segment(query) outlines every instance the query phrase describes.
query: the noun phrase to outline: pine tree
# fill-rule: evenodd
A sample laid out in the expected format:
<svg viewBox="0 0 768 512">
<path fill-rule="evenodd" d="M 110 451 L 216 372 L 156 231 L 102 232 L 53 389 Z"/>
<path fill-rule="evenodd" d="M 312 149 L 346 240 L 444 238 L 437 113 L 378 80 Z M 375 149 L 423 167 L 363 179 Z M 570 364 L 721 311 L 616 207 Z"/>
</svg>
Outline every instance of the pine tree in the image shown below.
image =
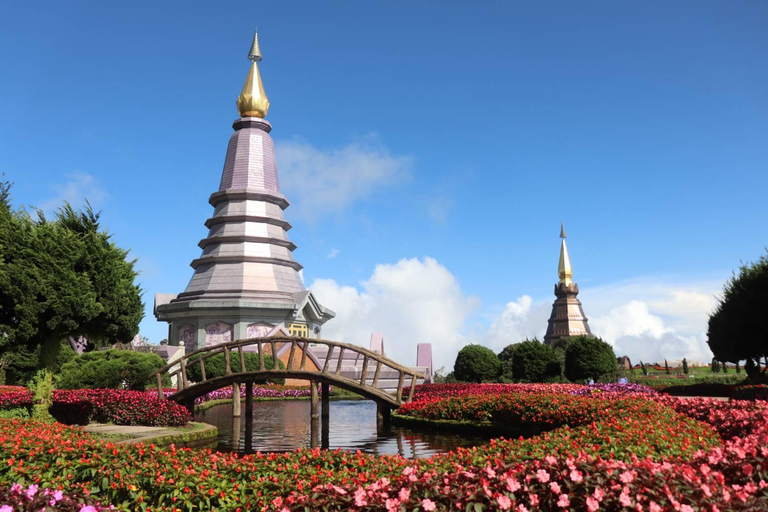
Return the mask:
<svg viewBox="0 0 768 512">
<path fill-rule="evenodd" d="M 665 358 L 665 370 L 667 375 L 671 374 L 670 373 L 670 369 L 667 361 Z"/>
<path fill-rule="evenodd" d="M 714 373 L 720 373 L 720 366 L 719 361 L 715 358 L 712 359 L 711 367 L 711 371 Z"/>
<path fill-rule="evenodd" d="M 689 373 L 688 364 L 686 358 L 683 358 L 682 362 L 683 372 L 683 373 L 687 375 Z"/>
</svg>

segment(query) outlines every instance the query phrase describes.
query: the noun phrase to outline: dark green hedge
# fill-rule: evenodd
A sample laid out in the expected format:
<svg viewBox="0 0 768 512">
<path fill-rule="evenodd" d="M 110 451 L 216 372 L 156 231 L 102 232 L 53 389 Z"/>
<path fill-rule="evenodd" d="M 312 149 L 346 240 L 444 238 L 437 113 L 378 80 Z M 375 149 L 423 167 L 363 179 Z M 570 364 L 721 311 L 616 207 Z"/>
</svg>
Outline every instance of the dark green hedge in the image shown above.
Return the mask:
<svg viewBox="0 0 768 512">
<path fill-rule="evenodd" d="M 157 385 L 153 378 L 151 382 L 149 376 L 166 364 L 164 360 L 156 354 L 113 349 L 109 350 L 89 352 L 75 357 L 63 365 L 56 379 L 56 387 L 60 389 L 93 389 L 97 388 L 118 389 L 126 387 L 132 390 L 142 390 L 149 386 Z M 170 387 L 171 383 L 170 378 L 167 374 L 163 376 L 163 384 Z"/>
</svg>

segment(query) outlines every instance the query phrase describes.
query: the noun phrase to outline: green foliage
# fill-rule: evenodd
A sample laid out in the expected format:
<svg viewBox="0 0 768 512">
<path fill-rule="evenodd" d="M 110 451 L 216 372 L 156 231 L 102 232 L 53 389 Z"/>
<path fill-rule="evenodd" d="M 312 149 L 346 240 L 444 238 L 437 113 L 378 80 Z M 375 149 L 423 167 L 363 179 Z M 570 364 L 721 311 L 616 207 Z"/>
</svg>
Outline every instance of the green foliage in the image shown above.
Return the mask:
<svg viewBox="0 0 768 512">
<path fill-rule="evenodd" d="M 11 359 L 6 369 L 9 383 L 24 383 L 40 368 L 54 369 L 61 341 L 72 335 L 84 335 L 96 346 L 132 338 L 138 330 L 138 324 L 144 314 L 140 288 L 133 283 L 137 275 L 132 261 L 126 261 L 127 252 L 111 242 L 111 235 L 99 227 L 99 215 L 88 206 L 80 213 L 67 204 L 58 211 L 53 221 L 47 220 L 39 211 L 37 220 L 33 220 L 25 210 L 12 208 L 10 201 L 10 183 L 0 181 L 0 291 L 0 350 Z"/>
<path fill-rule="evenodd" d="M 665 358 L 664 363 L 665 367 L 665 371 L 667 375 L 670 375 L 670 369 L 667 361 Z"/>
<path fill-rule="evenodd" d="M 718 360 L 733 362 L 746 359 L 759 359 L 768 356 L 768 323 L 765 318 L 768 310 L 768 253 L 755 262 L 742 265 L 725 284 L 722 297 L 714 313 L 709 317 L 708 330 L 708 345 Z"/>
<path fill-rule="evenodd" d="M 687 360 L 685 357 L 682 361 L 683 373 L 687 375 L 689 372 L 689 370 Z"/>
<path fill-rule="evenodd" d="M 226 374 L 225 365 L 225 358 L 223 353 L 219 353 L 204 359 L 205 370 L 207 379 L 224 376 Z M 187 376 L 190 381 L 197 382 L 202 382 L 202 378 L 201 365 L 195 361 L 201 356 L 194 356 L 187 361 Z M 258 353 L 250 352 L 243 352 L 246 370 L 252 372 L 259 371 L 260 367 Z M 240 368 L 239 354 L 236 352 L 231 353 L 231 360 L 230 365 L 232 370 L 235 371 Z M 264 365 L 266 370 L 271 370 L 276 368 L 275 363 L 271 355 L 264 355 Z M 275 384 L 284 384 L 285 378 L 270 378 L 269 381 Z M 285 369 L 284 363 L 278 359 L 278 369 Z M 264 380 L 259 380 L 258 383 L 264 383 Z"/>
<path fill-rule="evenodd" d="M 526 340 L 518 344 L 515 350 L 511 365 L 512 375 L 516 381 L 527 382 L 550 382 L 555 380 L 561 375 L 562 369 L 557 353 L 548 345 L 539 342 L 535 339 L 533 340 Z"/>
<path fill-rule="evenodd" d="M 617 359 L 611 346 L 598 337 L 578 336 L 570 339 L 565 355 L 565 377 L 574 382 L 590 379 L 599 380 L 602 376 L 617 372 Z"/>
<path fill-rule="evenodd" d="M 446 373 L 444 367 L 442 367 L 433 372 L 433 381 L 436 383 L 457 383 L 454 372 L 450 372 Z"/>
<path fill-rule="evenodd" d="M 53 392 L 54 388 L 53 379 L 53 375 L 48 369 L 44 369 L 37 372 L 31 383 L 30 387 L 33 393 L 32 419 L 37 421 L 46 422 L 54 422 L 54 418 L 50 415 L 49 410 L 53 402 Z"/>
<path fill-rule="evenodd" d="M 74 358 L 63 366 L 60 373 L 57 377 L 57 384 L 60 389 L 82 389 L 104 388 L 119 389 L 125 386 L 129 389 L 141 390 L 148 386 L 156 385 L 154 380 L 150 381 L 149 376 L 156 370 L 166 365 L 162 358 L 155 354 L 120 350 L 105 350 L 85 353 Z M 166 385 L 170 385 L 170 378 L 166 375 L 164 379 Z"/>
<path fill-rule="evenodd" d="M 648 371 L 645 365 L 641 360 L 640 363 L 640 364 L 643 375 L 646 376 L 648 375 Z"/>
<path fill-rule="evenodd" d="M 503 380 L 510 382 L 514 380 L 512 369 L 512 362 L 515 352 L 519 346 L 519 343 L 514 343 L 506 346 L 497 356 L 501 364 Z"/>
<path fill-rule="evenodd" d="M 460 381 L 469 382 L 490 382 L 495 381 L 500 377 L 502 369 L 501 363 L 495 353 L 486 347 L 474 344 L 470 344 L 462 348 L 459 352 L 455 361 L 454 368 L 455 377 Z"/>
<path fill-rule="evenodd" d="M 711 364 L 711 371 L 714 373 L 720 373 L 721 370 L 719 361 L 715 358 L 713 358 Z M 748 360 L 747 365 L 750 361 Z"/>
<path fill-rule="evenodd" d="M 26 419 L 30 418 L 29 410 L 25 407 L 18 407 L 4 410 L 0 410 L 0 419 L 11 419 L 13 418 Z"/>
</svg>

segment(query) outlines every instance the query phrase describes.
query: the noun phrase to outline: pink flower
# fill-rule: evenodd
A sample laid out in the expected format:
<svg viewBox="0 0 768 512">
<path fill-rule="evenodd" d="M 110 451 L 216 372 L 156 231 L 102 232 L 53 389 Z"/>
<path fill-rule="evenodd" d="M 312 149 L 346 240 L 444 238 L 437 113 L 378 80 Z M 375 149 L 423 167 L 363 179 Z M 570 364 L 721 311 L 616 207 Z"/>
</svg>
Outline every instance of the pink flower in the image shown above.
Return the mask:
<svg viewBox="0 0 768 512">
<path fill-rule="evenodd" d="M 14 512 L 14 509 L 8 505 L 2 505 L 4 506 L 0 507 L 0 512 Z"/>
<path fill-rule="evenodd" d="M 623 506 L 627 507 L 631 506 L 632 502 L 631 499 L 627 493 L 622 492 L 619 497 L 619 500 L 622 505 Z"/>
<path fill-rule="evenodd" d="M 521 503 L 521 504 L 518 505 L 517 510 L 520 512 L 529 512 L 529 511 L 525 506 L 525 505 Z"/>
<path fill-rule="evenodd" d="M 385 505 L 388 512 L 395 512 L 398 510 L 399 506 L 400 503 L 398 499 L 386 499 Z"/>
<path fill-rule="evenodd" d="M 432 501 L 429 499 L 426 499 L 422 500 L 421 505 L 424 510 L 428 512 L 433 511 L 436 509 L 436 504 Z"/>
<path fill-rule="evenodd" d="M 599 487 L 598 487 L 593 491 L 593 496 L 598 502 L 602 501 L 604 495 L 604 491 Z"/>
<path fill-rule="evenodd" d="M 539 504 L 539 499 L 538 495 L 534 494 L 530 494 L 529 497 L 530 503 L 533 508 Z"/>
<path fill-rule="evenodd" d="M 520 483 L 514 478 L 509 477 L 506 481 L 508 490 L 513 493 L 519 489 L 520 489 Z"/>
<path fill-rule="evenodd" d="M 627 484 L 631 482 L 634 478 L 634 476 L 631 471 L 624 471 L 620 476 L 620 478 L 621 482 Z"/>
<path fill-rule="evenodd" d="M 551 456 L 546 456 L 544 460 L 549 464 L 554 464 L 558 461 L 557 460 L 555 457 Z"/>
<path fill-rule="evenodd" d="M 558 507 L 562 508 L 566 508 L 571 505 L 570 504 L 569 498 L 567 494 L 563 494 L 559 496 L 559 499 L 557 503 Z"/>
<path fill-rule="evenodd" d="M 742 468 L 743 473 L 747 476 L 749 476 L 753 473 L 754 467 L 751 465 L 753 464 L 746 463 Z"/>
<path fill-rule="evenodd" d="M 559 494 L 561 493 L 561 489 L 558 483 L 556 482 L 551 482 L 550 485 L 550 490 L 555 494 Z"/>
<path fill-rule="evenodd" d="M 684 504 L 682 504 L 680 510 L 682 512 L 694 512 L 694 510 L 691 506 Z"/>
<path fill-rule="evenodd" d="M 507 510 L 511 508 L 512 503 L 510 499 L 505 495 L 502 494 L 497 497 L 497 502 L 501 510 Z"/>
<path fill-rule="evenodd" d="M 38 489 L 38 485 L 34 484 L 33 484 L 29 486 L 29 488 L 25 491 L 26 497 L 31 498 L 37 493 Z"/>
<path fill-rule="evenodd" d="M 97 512 L 97 510 L 95 507 L 88 505 L 89 506 L 84 506 L 81 508 L 80 508 L 79 512 Z"/>
<path fill-rule="evenodd" d="M 652 512 L 660 512 L 662 511 L 662 507 L 657 504 L 656 502 L 652 501 L 649 504 L 649 511 Z"/>
<path fill-rule="evenodd" d="M 362 507 L 367 505 L 366 494 L 365 490 L 359 486 L 354 495 L 355 503 L 356 507 Z"/>
<path fill-rule="evenodd" d="M 536 478 L 537 478 L 539 482 L 544 483 L 548 482 L 550 479 L 550 475 L 547 471 L 543 469 L 539 469 L 536 474 Z"/>
<path fill-rule="evenodd" d="M 58 490 L 53 493 L 53 497 L 54 501 L 61 501 L 63 498 L 63 492 L 60 490 Z"/>
<path fill-rule="evenodd" d="M 594 512 L 598 510 L 599 508 L 599 502 L 594 498 L 590 496 L 591 497 L 587 497 L 586 502 L 588 512 Z"/>
<path fill-rule="evenodd" d="M 573 482 L 579 482 L 583 481 L 583 476 L 581 472 L 575 469 L 570 472 L 570 477 Z"/>
<path fill-rule="evenodd" d="M 398 494 L 399 499 L 402 503 L 408 500 L 410 496 L 410 490 L 404 487 L 402 488 L 401 488 Z"/>
</svg>

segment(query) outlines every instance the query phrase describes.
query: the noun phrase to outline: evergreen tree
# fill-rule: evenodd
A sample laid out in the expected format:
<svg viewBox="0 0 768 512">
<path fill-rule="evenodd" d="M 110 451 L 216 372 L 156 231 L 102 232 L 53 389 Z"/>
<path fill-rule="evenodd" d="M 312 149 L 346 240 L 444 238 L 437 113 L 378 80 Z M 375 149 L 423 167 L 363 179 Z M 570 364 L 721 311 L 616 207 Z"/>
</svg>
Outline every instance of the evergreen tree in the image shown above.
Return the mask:
<svg viewBox="0 0 768 512">
<path fill-rule="evenodd" d="M 41 368 L 54 368 L 58 361 L 62 341 L 69 336 L 84 335 L 97 344 L 129 340 L 136 334 L 143 312 L 140 288 L 133 283 L 137 275 L 133 262 L 125 261 L 127 252 L 111 243 L 109 233 L 100 230 L 98 216 L 89 206 L 81 213 L 66 205 L 58 211 L 55 220 L 50 221 L 40 212 L 34 221 L 24 209 L 14 210 L 10 203 L 10 183 L 0 181 L 0 351 L 8 357 L 6 370 L 9 383 L 23 383 Z"/>
<path fill-rule="evenodd" d="M 683 358 L 682 363 L 683 373 L 687 375 L 689 372 L 688 364 L 686 358 Z"/>
<path fill-rule="evenodd" d="M 667 361 L 666 359 L 664 360 L 665 366 L 665 370 L 667 375 L 671 374 L 670 373 L 670 369 Z"/>
<path fill-rule="evenodd" d="M 712 359 L 711 367 L 711 371 L 714 373 L 720 373 L 720 365 L 717 359 L 715 358 Z"/>
</svg>

